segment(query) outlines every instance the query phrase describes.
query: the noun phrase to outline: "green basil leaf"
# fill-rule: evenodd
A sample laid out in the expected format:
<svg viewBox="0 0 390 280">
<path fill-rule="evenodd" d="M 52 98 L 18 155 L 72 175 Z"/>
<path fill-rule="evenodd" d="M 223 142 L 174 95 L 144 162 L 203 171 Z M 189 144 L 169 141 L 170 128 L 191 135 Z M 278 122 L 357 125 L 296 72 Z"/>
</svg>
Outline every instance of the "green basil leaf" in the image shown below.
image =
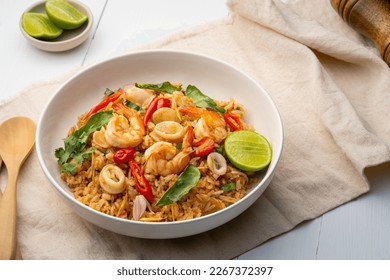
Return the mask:
<svg viewBox="0 0 390 280">
<path fill-rule="evenodd" d="M 188 85 L 185 92 L 185 95 L 191 98 L 197 107 L 203 108 L 207 108 L 218 112 L 223 114 L 224 112 L 225 114 L 225 109 L 221 107 L 218 107 L 214 100 L 209 97 L 205 95 L 196 87 L 192 85 Z"/>
<path fill-rule="evenodd" d="M 195 166 L 190 164 L 185 170 L 179 177 L 175 183 L 168 189 L 156 204 L 156 206 L 162 206 L 171 204 L 177 201 L 189 192 L 192 188 L 196 186 L 199 181 L 201 175 L 199 170 Z"/>
<path fill-rule="evenodd" d="M 148 84 L 136 83 L 135 86 L 139 88 L 149 89 L 153 90 L 167 93 L 171 94 L 176 91 L 181 91 L 181 87 L 177 87 L 166 81 L 166 82 L 161 83 L 157 84 Z"/>
</svg>

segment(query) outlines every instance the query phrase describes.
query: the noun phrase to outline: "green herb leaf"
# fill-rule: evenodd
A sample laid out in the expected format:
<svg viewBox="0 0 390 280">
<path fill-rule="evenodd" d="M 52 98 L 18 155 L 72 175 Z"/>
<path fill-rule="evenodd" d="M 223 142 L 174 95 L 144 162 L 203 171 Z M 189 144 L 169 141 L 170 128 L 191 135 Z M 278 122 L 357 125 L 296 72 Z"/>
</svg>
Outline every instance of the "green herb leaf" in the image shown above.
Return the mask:
<svg viewBox="0 0 390 280">
<path fill-rule="evenodd" d="M 189 192 L 192 188 L 196 186 L 200 178 L 200 172 L 196 166 L 190 164 L 180 176 L 177 180 L 164 194 L 156 204 L 156 206 L 162 206 L 171 204 L 177 201 Z"/>
<path fill-rule="evenodd" d="M 126 106 L 130 108 L 135 109 L 135 110 L 140 112 L 144 112 L 145 110 L 136 104 L 130 101 L 131 100 L 126 100 L 125 103 Z"/>
<path fill-rule="evenodd" d="M 105 96 L 109 96 L 115 93 L 113 92 L 115 91 L 110 90 L 112 89 L 106 88 L 105 92 L 104 93 Z"/>
<path fill-rule="evenodd" d="M 61 166 L 61 172 L 63 172 L 71 174 L 75 174 L 77 170 L 77 165 L 73 162 L 69 162 L 71 163 L 66 163 Z"/>
<path fill-rule="evenodd" d="M 237 185 L 233 182 L 226 184 L 221 186 L 220 189 L 224 191 L 230 191 L 235 190 L 236 186 Z"/>
<path fill-rule="evenodd" d="M 161 83 L 157 84 L 146 84 L 136 83 L 135 86 L 139 88 L 149 89 L 167 93 L 171 94 L 176 91 L 181 91 L 181 87 L 177 87 L 166 81 L 166 82 Z"/>
<path fill-rule="evenodd" d="M 86 150 L 84 150 L 86 146 L 89 136 L 95 131 L 99 130 L 111 119 L 113 115 L 112 111 L 101 111 L 92 115 L 88 120 L 85 125 L 66 138 L 64 140 L 64 147 L 57 148 L 55 151 L 55 156 L 57 157 L 57 161 L 61 166 L 61 170 L 68 173 L 74 174 L 76 171 L 76 162 L 71 162 L 73 158 L 77 163 L 82 163 L 84 159 L 88 158 L 92 152 L 92 147 Z"/>
<path fill-rule="evenodd" d="M 205 95 L 196 87 L 192 85 L 188 85 L 185 92 L 185 95 L 191 98 L 194 102 L 196 106 L 202 108 L 207 108 L 216 111 L 220 113 L 225 113 L 225 109 L 221 107 L 218 107 L 214 100 L 209 97 Z"/>
<path fill-rule="evenodd" d="M 74 156 L 74 161 L 75 159 L 77 163 L 81 164 L 84 160 L 84 159 L 88 159 L 91 155 L 93 151 L 93 148 L 91 147 L 89 148 L 83 152 L 80 153 Z"/>
</svg>

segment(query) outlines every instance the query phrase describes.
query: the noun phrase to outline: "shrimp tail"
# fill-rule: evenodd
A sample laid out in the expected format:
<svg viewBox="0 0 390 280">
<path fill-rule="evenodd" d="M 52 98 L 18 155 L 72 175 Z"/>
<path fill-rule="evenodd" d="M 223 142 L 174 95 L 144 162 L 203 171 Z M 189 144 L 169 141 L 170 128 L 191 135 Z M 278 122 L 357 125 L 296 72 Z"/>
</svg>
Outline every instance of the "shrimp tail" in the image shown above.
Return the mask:
<svg viewBox="0 0 390 280">
<path fill-rule="evenodd" d="M 193 128 L 192 126 L 188 126 L 186 130 L 186 132 L 183 139 L 183 146 L 182 144 L 183 150 L 188 150 L 192 148 L 193 143 L 194 139 L 194 135 Z"/>
</svg>

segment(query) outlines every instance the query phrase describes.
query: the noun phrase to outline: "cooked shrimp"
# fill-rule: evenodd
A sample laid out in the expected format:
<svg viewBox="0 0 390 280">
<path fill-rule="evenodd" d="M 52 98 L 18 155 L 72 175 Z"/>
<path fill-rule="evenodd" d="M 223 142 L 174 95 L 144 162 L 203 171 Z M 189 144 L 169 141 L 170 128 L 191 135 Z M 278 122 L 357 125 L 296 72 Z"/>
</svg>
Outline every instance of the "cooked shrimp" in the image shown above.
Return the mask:
<svg viewBox="0 0 390 280">
<path fill-rule="evenodd" d="M 113 108 L 118 112 L 123 113 L 123 115 L 115 114 L 111 119 L 108 124 L 105 132 L 105 136 L 106 140 L 111 146 L 121 148 L 131 147 L 135 147 L 141 143 L 145 134 L 145 129 L 142 120 L 137 111 L 130 108 L 128 108 L 121 104 L 117 104 L 118 106 L 117 108 Z"/>
<path fill-rule="evenodd" d="M 125 176 L 122 170 L 122 169 L 117 166 L 112 164 L 107 164 L 101 171 L 99 177 L 99 181 L 100 185 L 103 189 L 105 191 L 110 194 L 116 194 L 120 193 L 124 191 L 126 187 L 125 182 Z"/>
<path fill-rule="evenodd" d="M 192 149 L 193 135 L 193 131 L 192 127 L 188 127 L 185 135 L 183 141 L 182 149 L 179 153 L 176 146 L 171 143 L 162 141 L 155 143 L 145 151 L 145 156 L 146 160 L 144 168 L 145 173 L 156 175 L 166 176 L 170 174 L 177 174 L 184 170 L 187 166 L 190 160 L 190 156 L 193 151 Z"/>
<path fill-rule="evenodd" d="M 226 138 L 227 134 L 226 126 L 225 125 L 225 121 L 220 116 L 217 112 L 208 110 L 203 108 L 191 107 L 182 107 L 180 110 L 181 113 L 188 115 L 193 118 L 198 120 L 195 126 L 194 131 L 195 137 L 200 139 L 207 136 L 213 139 L 216 143 L 220 143 Z"/>
</svg>

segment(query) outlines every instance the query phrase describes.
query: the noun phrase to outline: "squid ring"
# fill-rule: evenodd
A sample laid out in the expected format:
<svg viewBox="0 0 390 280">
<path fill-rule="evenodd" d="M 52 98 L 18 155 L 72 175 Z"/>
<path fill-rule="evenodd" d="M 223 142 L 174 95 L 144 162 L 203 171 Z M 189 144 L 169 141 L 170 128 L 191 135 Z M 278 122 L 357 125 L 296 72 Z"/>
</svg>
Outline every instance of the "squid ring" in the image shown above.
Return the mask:
<svg viewBox="0 0 390 280">
<path fill-rule="evenodd" d="M 99 175 L 99 182 L 104 191 L 111 194 L 118 194 L 124 191 L 126 187 L 125 184 L 125 176 L 122 170 L 117 166 L 112 164 L 107 164 L 101 171 Z"/>
</svg>

